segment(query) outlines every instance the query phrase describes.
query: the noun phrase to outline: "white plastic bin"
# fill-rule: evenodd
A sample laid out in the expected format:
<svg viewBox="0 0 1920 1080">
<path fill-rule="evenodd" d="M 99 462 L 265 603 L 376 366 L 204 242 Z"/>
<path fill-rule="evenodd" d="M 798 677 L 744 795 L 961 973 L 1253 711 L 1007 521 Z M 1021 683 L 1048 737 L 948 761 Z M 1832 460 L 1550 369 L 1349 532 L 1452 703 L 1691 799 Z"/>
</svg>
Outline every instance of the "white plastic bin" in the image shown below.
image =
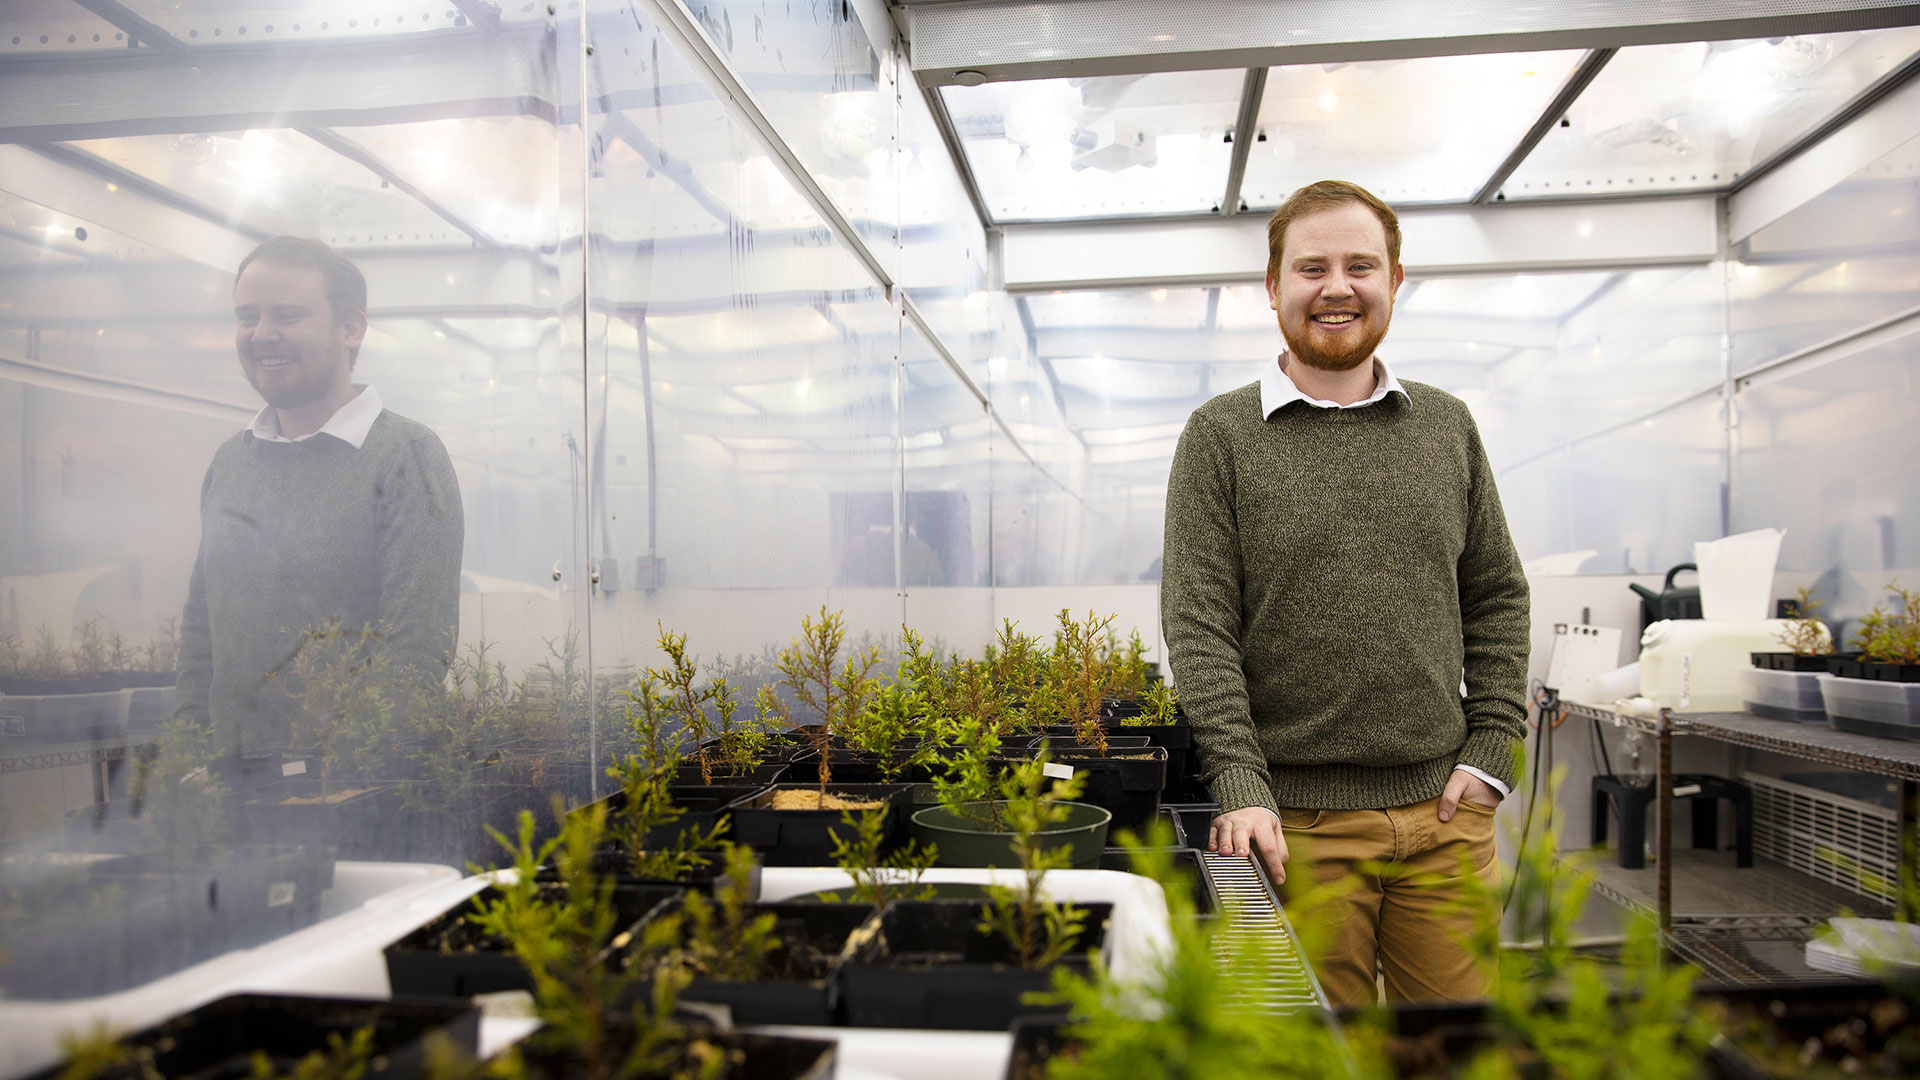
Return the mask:
<svg viewBox="0 0 1920 1080">
<path fill-rule="evenodd" d="M 1920 741 L 1920 683 L 1900 683 L 1846 678 L 1821 674 L 1819 681 L 1825 707 L 1834 728 L 1859 733 Z"/>
<path fill-rule="evenodd" d="M 1743 693 L 1747 710 L 1755 715 L 1798 722 L 1827 723 L 1828 717 L 1819 681 L 1821 672 L 1796 672 L 1749 668 L 1743 674 Z"/>
</svg>

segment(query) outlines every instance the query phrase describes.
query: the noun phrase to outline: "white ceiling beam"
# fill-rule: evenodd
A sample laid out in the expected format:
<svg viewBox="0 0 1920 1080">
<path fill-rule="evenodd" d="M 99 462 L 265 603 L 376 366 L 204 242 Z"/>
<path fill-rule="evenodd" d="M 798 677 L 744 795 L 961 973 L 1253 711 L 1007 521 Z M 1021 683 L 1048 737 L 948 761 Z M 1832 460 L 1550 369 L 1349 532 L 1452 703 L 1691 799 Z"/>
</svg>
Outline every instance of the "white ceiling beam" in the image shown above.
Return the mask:
<svg viewBox="0 0 1920 1080">
<path fill-rule="evenodd" d="M 1904 84 L 1817 145 L 1817 152 L 1799 154 L 1728 197 L 1728 241 L 1737 245 L 1837 185 L 1920 133 L 1920 78 Z"/>
<path fill-rule="evenodd" d="M 356 43 L 348 47 L 303 46 L 205 53 L 203 46 L 192 51 L 200 69 L 179 63 L 157 65 L 134 50 L 8 71 L 6 95 L 0 95 L 0 143 L 60 141 L 151 134 L 291 127 L 357 126 L 467 116 L 535 115 L 552 118 L 558 111 L 556 81 L 540 34 L 494 34 L 476 30 L 438 32 L 400 40 Z"/>
<path fill-rule="evenodd" d="M 1507 0 L 1457 0 L 1444 4 L 1401 1 L 1357 7 L 1351 0 L 1185 0 L 1177 5 L 1158 0 L 978 0 L 910 7 L 911 68 L 922 86 L 959 84 L 961 71 L 999 80 L 1236 68 L 1574 48 L 1590 49 L 1664 43 L 1777 36 L 1906 25 L 1920 21 L 1920 6 L 1898 0 L 1776 0 L 1760 6 L 1747 0 L 1614 0 L 1582 3 L 1514 4 Z"/>
<path fill-rule="evenodd" d="M 1399 212 L 1403 235 L 1402 260 L 1410 274 L 1425 275 L 1588 269 L 1705 263 L 1718 255 L 1716 199 L 1700 196 L 1531 205 L 1511 203 L 1485 207 L 1410 209 Z M 1240 283 L 1263 280 L 1267 253 L 1264 218 L 1256 215 L 1230 219 L 1005 227 L 1002 245 L 1006 289 L 1017 292 L 1155 285 Z"/>
</svg>

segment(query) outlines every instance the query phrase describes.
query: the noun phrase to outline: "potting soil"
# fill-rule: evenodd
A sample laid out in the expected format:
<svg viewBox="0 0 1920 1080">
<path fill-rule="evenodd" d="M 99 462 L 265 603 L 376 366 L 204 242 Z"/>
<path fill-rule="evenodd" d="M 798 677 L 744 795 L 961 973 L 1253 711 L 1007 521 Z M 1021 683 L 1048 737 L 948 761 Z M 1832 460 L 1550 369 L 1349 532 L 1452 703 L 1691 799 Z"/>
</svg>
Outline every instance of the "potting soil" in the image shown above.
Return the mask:
<svg viewBox="0 0 1920 1080">
<path fill-rule="evenodd" d="M 816 790 L 789 790 L 776 791 L 772 797 L 771 808 L 777 810 L 865 810 L 878 808 L 886 805 L 885 800 L 871 800 L 854 798 L 829 792 L 823 796 Z"/>
<path fill-rule="evenodd" d="M 339 803 L 370 790 L 366 788 L 350 789 L 334 793 L 309 797 L 289 796 L 280 800 L 280 805 L 331 805 Z"/>
</svg>

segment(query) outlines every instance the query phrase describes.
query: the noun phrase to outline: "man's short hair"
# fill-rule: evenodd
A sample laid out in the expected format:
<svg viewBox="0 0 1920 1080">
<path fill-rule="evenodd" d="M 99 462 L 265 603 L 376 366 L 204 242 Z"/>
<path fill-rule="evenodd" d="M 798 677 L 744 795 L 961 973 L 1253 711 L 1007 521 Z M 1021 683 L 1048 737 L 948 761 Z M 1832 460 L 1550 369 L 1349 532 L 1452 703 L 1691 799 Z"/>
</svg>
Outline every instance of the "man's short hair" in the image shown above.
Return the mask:
<svg viewBox="0 0 1920 1080">
<path fill-rule="evenodd" d="M 1380 221 L 1385 232 L 1389 269 L 1399 266 L 1402 237 L 1396 213 L 1383 200 L 1356 184 L 1338 180 L 1323 180 L 1302 187 L 1289 196 L 1270 216 L 1267 227 L 1269 246 L 1267 281 L 1273 281 L 1281 268 L 1285 234 L 1290 224 L 1302 216 L 1348 203 L 1360 203 L 1368 207 Z"/>
<path fill-rule="evenodd" d="M 236 280 L 256 260 L 276 265 L 312 269 L 321 275 L 333 318 L 338 322 L 350 315 L 364 315 L 367 308 L 367 285 L 363 274 L 352 262 L 320 241 L 285 235 L 265 240 L 243 259 L 236 271 Z M 357 359 L 358 345 L 349 350 L 350 362 Z"/>
</svg>

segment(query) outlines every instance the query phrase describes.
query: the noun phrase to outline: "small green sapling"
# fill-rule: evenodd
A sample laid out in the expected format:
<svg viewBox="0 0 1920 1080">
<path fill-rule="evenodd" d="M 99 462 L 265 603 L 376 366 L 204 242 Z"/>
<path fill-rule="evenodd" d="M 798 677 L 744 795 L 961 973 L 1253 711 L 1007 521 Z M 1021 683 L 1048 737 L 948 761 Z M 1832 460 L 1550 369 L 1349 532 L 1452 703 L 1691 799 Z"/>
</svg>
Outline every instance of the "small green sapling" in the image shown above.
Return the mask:
<svg viewBox="0 0 1920 1080">
<path fill-rule="evenodd" d="M 1031 969 L 1047 968 L 1072 951 L 1081 936 L 1086 912 L 1070 904 L 1052 900 L 1045 895 L 1044 880 L 1049 871 L 1067 867 L 1071 854 L 1065 847 L 1049 847 L 1042 842 L 1041 833 L 1064 820 L 1070 811 L 1063 804 L 1077 797 L 1083 784 L 1079 777 L 1051 784 L 1045 774 L 1047 756 L 1043 753 L 1030 761 L 1014 764 L 1002 777 L 998 786 L 1004 813 L 1022 876 L 1019 887 L 989 886 L 990 900 L 975 931 L 999 936 L 1007 942 L 1020 966 Z"/>
</svg>

